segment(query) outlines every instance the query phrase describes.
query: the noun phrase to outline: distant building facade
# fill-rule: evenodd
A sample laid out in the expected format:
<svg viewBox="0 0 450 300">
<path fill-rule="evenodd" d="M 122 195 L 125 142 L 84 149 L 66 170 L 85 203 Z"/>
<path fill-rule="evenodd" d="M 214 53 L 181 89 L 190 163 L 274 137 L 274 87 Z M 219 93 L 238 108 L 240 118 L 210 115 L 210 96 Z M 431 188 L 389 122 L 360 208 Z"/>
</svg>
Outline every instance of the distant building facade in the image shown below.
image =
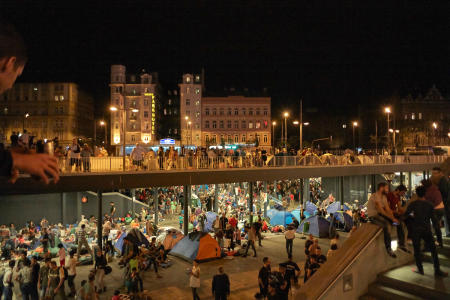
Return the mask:
<svg viewBox="0 0 450 300">
<path fill-rule="evenodd" d="M 58 137 L 60 144 L 66 144 L 71 143 L 72 138 L 89 138 L 93 136 L 94 126 L 94 103 L 92 97 L 80 90 L 77 84 L 71 83 L 50 82 L 48 83 L 16 83 L 11 90 L 0 96 L 0 128 L 2 135 L 9 139 L 12 132 L 21 133 L 25 129 L 33 136 L 37 139 L 51 139 Z"/>
<path fill-rule="evenodd" d="M 110 84 L 111 98 L 110 104 L 118 109 L 111 112 L 111 145 L 121 146 L 125 138 L 126 145 L 132 145 L 141 142 L 145 144 L 154 144 L 157 138 L 158 114 L 158 101 L 160 94 L 160 90 L 157 73 L 148 73 L 144 70 L 139 74 L 126 74 L 126 67 L 122 65 L 111 65 L 111 80 Z M 125 121 L 125 137 L 123 131 L 123 125 Z"/>
<path fill-rule="evenodd" d="M 180 90 L 180 111 L 181 143 L 185 145 L 190 145 L 206 147 L 209 146 L 246 145 L 258 146 L 262 148 L 270 148 L 271 144 L 271 97 L 247 97 L 238 95 L 234 96 L 214 97 L 202 97 L 203 87 L 201 75 L 197 74 L 184 74 L 182 78 L 182 83 L 179 84 Z"/>
<path fill-rule="evenodd" d="M 179 116 L 180 106 L 180 98 L 179 94 L 178 87 L 174 87 L 165 90 L 165 94 L 161 95 L 161 108 L 159 112 L 161 116 L 158 128 L 158 138 L 168 138 L 173 139 L 179 141 L 181 136 L 180 133 L 180 120 Z"/>
<path fill-rule="evenodd" d="M 444 145 L 448 143 L 450 128 L 450 99 L 443 97 L 437 88 L 434 86 L 428 90 L 424 97 L 420 94 L 415 97 L 409 95 L 400 101 L 401 135 L 403 146 L 423 146 Z"/>
</svg>

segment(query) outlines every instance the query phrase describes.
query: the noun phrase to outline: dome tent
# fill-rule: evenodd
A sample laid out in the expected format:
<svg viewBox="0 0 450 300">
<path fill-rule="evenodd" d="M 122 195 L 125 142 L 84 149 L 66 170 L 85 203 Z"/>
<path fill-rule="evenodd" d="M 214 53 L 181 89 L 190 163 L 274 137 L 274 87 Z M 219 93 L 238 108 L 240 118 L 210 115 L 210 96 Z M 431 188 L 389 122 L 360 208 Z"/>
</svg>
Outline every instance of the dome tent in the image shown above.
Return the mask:
<svg viewBox="0 0 450 300">
<path fill-rule="evenodd" d="M 308 218 L 303 221 L 300 225 L 297 231 L 297 232 L 302 233 L 311 234 L 314 236 L 322 238 L 323 237 L 328 237 L 329 233 L 330 222 L 328 221 L 324 218 L 317 215 Z"/>
<path fill-rule="evenodd" d="M 169 253 L 170 254 L 179 257 L 188 261 L 199 260 L 197 261 L 202 262 L 222 257 L 221 256 L 221 250 L 217 241 L 211 237 L 208 233 L 200 232 L 193 232 L 188 235 L 184 237 L 181 241 L 179 241 Z"/>
</svg>

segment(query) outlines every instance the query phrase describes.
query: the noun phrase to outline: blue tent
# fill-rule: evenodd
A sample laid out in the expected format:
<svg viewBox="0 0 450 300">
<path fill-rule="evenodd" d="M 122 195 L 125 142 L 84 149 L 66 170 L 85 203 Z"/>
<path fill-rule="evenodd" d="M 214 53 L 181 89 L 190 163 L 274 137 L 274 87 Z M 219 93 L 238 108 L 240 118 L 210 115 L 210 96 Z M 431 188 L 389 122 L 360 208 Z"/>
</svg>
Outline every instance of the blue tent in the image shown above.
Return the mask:
<svg viewBox="0 0 450 300">
<path fill-rule="evenodd" d="M 267 212 L 267 217 L 272 218 L 275 214 L 279 212 L 279 210 L 275 209 L 269 209 Z"/>
<path fill-rule="evenodd" d="M 205 230 L 206 232 L 210 232 L 212 229 L 213 223 L 216 218 L 217 214 L 213 212 L 207 212 L 206 215 L 206 219 Z"/>
<path fill-rule="evenodd" d="M 208 233 L 198 232 L 192 232 L 187 236 L 186 236 L 175 245 L 169 253 L 170 254 L 184 259 L 190 261 L 192 261 L 196 259 L 200 261 L 205 261 L 217 258 L 220 258 L 222 253 L 217 241 L 211 237 Z"/>
<path fill-rule="evenodd" d="M 334 202 L 329 205 L 328 205 L 326 209 L 328 214 L 334 213 L 338 211 L 341 211 L 341 206 L 340 202 Z M 345 211 L 350 210 L 350 209 L 345 203 L 344 206 L 343 210 Z"/>
<path fill-rule="evenodd" d="M 123 232 L 119 237 L 115 243 L 114 246 L 116 250 L 117 251 L 122 254 L 123 254 L 122 251 L 124 241 L 123 243 L 123 241 L 127 234 L 126 232 Z"/>
<path fill-rule="evenodd" d="M 317 213 L 317 206 L 313 203 L 309 201 L 307 203 L 306 201 L 305 207 L 305 211 L 309 213 L 308 214 L 313 216 L 314 215 Z"/>
<path fill-rule="evenodd" d="M 281 225 L 285 226 L 292 223 L 294 215 L 290 212 L 286 211 L 276 211 L 270 219 L 270 223 L 272 226 Z"/>
<path fill-rule="evenodd" d="M 344 224 L 344 230 L 346 231 L 350 231 L 353 226 L 353 220 L 351 216 L 345 212 L 339 211 L 338 211 L 334 213 L 333 214 L 338 221 L 343 224 Z M 328 219 L 330 222 L 331 217 L 328 217 L 327 221 Z"/>
<path fill-rule="evenodd" d="M 329 232 L 330 222 L 328 221 L 324 218 L 317 215 L 308 218 L 303 221 L 300 225 L 297 231 L 299 233 L 303 232 L 307 234 L 311 234 L 317 237 L 328 237 Z"/>
<path fill-rule="evenodd" d="M 292 211 L 291 212 L 294 216 L 299 222 L 301 221 L 300 214 L 300 209 L 298 208 Z M 306 219 L 307 218 L 311 216 L 311 214 L 306 211 L 304 211 L 304 215 Z"/>
</svg>

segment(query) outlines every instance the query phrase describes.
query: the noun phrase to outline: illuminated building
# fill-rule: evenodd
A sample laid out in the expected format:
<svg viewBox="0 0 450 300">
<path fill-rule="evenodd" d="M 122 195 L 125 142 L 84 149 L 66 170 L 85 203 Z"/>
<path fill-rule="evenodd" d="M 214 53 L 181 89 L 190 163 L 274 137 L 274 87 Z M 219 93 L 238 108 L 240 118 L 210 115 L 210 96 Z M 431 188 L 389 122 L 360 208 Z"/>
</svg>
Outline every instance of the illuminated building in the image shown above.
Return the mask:
<svg viewBox="0 0 450 300">
<path fill-rule="evenodd" d="M 0 96 L 0 106 L 2 111 L 0 113 L 0 127 L 3 134 L 8 140 L 13 131 L 19 133 L 25 129 L 29 132 L 31 136 L 35 136 L 35 141 L 41 139 L 51 139 L 58 137 L 60 144 L 66 144 L 71 143 L 74 137 L 85 138 L 89 138 L 93 136 L 94 124 L 94 103 L 92 97 L 87 94 L 80 89 L 77 84 L 65 82 L 51 82 L 47 83 L 16 83 L 11 90 Z"/>
<path fill-rule="evenodd" d="M 126 124 L 125 139 L 126 145 L 133 145 L 139 142 L 147 144 L 154 144 L 156 139 L 157 117 L 157 104 L 159 92 L 158 91 L 159 86 L 157 73 L 148 73 L 143 69 L 139 75 L 126 73 L 126 67 L 122 65 L 111 65 L 111 80 L 110 84 L 111 94 L 110 105 L 116 107 L 120 110 L 111 113 L 111 138 L 110 140 L 112 145 L 120 146 L 122 143 L 123 113 L 120 112 L 125 110 Z"/>
</svg>

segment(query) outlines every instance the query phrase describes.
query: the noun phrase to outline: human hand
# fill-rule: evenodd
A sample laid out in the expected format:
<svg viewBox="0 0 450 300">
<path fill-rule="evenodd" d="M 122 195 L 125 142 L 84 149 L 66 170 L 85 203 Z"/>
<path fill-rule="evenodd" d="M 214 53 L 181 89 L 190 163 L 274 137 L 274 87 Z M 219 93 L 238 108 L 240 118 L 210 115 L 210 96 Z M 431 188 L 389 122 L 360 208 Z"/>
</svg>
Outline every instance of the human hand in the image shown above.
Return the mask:
<svg viewBox="0 0 450 300">
<path fill-rule="evenodd" d="M 18 176 L 18 171 L 22 171 L 31 175 L 38 176 L 44 183 L 48 184 L 50 181 L 49 177 L 53 177 L 53 180 L 55 183 L 59 181 L 59 170 L 56 158 L 48 155 L 49 154 L 28 154 L 18 153 L 11 150 L 11 154 L 13 161 L 12 172 L 12 177 L 10 181 L 13 183 L 17 180 Z"/>
</svg>

